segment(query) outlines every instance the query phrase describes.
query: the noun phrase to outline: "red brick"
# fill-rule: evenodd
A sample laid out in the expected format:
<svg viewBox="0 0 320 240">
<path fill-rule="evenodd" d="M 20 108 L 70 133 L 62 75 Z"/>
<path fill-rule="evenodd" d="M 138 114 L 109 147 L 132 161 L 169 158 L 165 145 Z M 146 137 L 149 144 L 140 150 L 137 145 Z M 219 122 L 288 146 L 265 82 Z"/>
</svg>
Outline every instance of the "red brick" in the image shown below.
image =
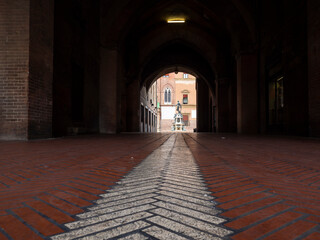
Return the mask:
<svg viewBox="0 0 320 240">
<path fill-rule="evenodd" d="M 254 182 L 247 180 L 246 181 L 242 181 L 235 183 L 228 184 L 218 187 L 214 187 L 210 188 L 210 191 L 215 192 L 224 191 L 229 189 L 233 189 L 239 186 L 241 186 L 251 184 Z"/>
<path fill-rule="evenodd" d="M 29 22 L 30 17 L 29 15 L 30 7 L 27 1 L 19 0 L 15 2 L 11 1 L 3 2 L 0 9 L 0 16 L 1 14 L 0 24 L 1 28 L 0 37 L 5 43 L 5 47 L 0 47 L 0 71 L 1 75 L 0 88 L 0 104 L 1 108 L 0 115 L 0 138 L 4 137 L 16 139 L 27 139 L 28 105 L 28 90 L 26 86 L 28 82 L 29 42 L 29 31 L 30 27 Z"/>
<path fill-rule="evenodd" d="M 271 204 L 279 201 L 279 198 L 274 197 L 271 197 L 255 202 L 249 204 L 241 207 L 230 210 L 221 214 L 223 216 L 231 218 L 234 218 L 241 215 L 246 213 L 260 208 L 265 207 Z"/>
<path fill-rule="evenodd" d="M 319 232 L 315 232 L 309 235 L 305 238 L 303 239 L 306 240 L 320 240 L 320 233 Z"/>
<path fill-rule="evenodd" d="M 86 200 L 95 200 L 99 199 L 99 197 L 85 192 L 83 191 L 78 190 L 70 187 L 64 186 L 61 186 L 57 187 L 58 189 L 66 192 L 77 196 L 78 197 L 84 198 Z"/>
<path fill-rule="evenodd" d="M 320 216 L 320 211 L 317 210 L 304 208 L 298 207 L 299 208 L 295 208 L 294 211 L 305 213 L 309 214 L 318 215 Z"/>
<path fill-rule="evenodd" d="M 315 209 L 315 210 L 320 211 L 320 207 L 318 202 L 316 201 L 311 201 L 306 199 L 302 200 L 303 199 L 297 199 L 291 198 L 290 200 L 286 200 L 285 204 L 286 203 L 290 205 L 296 206 L 304 208 L 308 208 Z"/>
<path fill-rule="evenodd" d="M 30 209 L 26 207 L 25 208 L 15 209 L 14 212 L 18 215 L 25 221 L 36 229 L 42 234 L 45 236 L 48 236 L 60 233 L 64 232 L 63 231 L 62 229 L 50 222 L 46 219 L 41 216 L 37 213 Z"/>
<path fill-rule="evenodd" d="M 8 238 L 0 232 L 0 240 L 7 240 Z"/>
<path fill-rule="evenodd" d="M 231 194 L 245 190 L 250 189 L 256 187 L 260 186 L 259 185 L 253 184 L 248 184 L 250 185 L 246 185 L 235 188 L 220 192 L 215 193 L 214 195 L 217 197 L 225 196 Z"/>
<path fill-rule="evenodd" d="M 252 201 L 253 201 L 266 197 L 271 196 L 271 194 L 265 193 L 259 193 L 252 195 L 239 199 L 226 203 L 223 204 L 219 204 L 219 207 L 223 209 L 228 209 L 239 206 L 240 205 L 246 204 Z"/>
<path fill-rule="evenodd" d="M 99 184 L 105 185 L 106 186 L 110 186 L 114 185 L 114 182 L 110 180 L 108 180 L 100 179 L 89 176 L 82 176 L 78 178 L 81 180 L 92 182 Z"/>
<path fill-rule="evenodd" d="M 80 198 L 64 192 L 58 191 L 51 191 L 47 193 L 49 193 L 57 197 L 67 201 L 81 207 L 86 207 L 92 205 L 92 203 L 84 200 Z"/>
<path fill-rule="evenodd" d="M 237 178 L 232 180 L 224 181 L 220 182 L 222 181 L 218 181 L 217 183 L 208 183 L 208 187 L 211 188 L 215 188 L 220 186 L 224 186 L 228 184 L 237 183 L 243 181 L 248 180 L 247 178 L 239 177 Z"/>
<path fill-rule="evenodd" d="M 39 212 L 43 214 L 52 219 L 58 223 L 61 224 L 73 221 L 74 219 L 66 214 L 47 204 L 40 201 L 33 201 L 27 203 L 29 206 L 35 209 Z"/>
<path fill-rule="evenodd" d="M 285 240 L 289 240 L 294 239 L 298 237 L 312 228 L 316 226 L 316 224 L 311 223 L 304 221 L 298 221 L 278 231 L 265 239 L 266 240 L 280 240 L 278 239 Z"/>
<path fill-rule="evenodd" d="M 98 195 L 98 194 L 102 194 L 105 192 L 91 187 L 80 184 L 69 182 L 71 183 L 67 183 L 66 185 L 72 187 L 73 187 L 86 192 Z"/>
<path fill-rule="evenodd" d="M 25 225 L 17 219 L 14 217 L 10 215 L 6 216 L 0 216 L 0 226 L 8 235 L 14 239 L 20 240 L 28 239 L 37 240 L 41 240 L 42 238 Z M 16 230 L 18 229 L 19 231 Z"/>
<path fill-rule="evenodd" d="M 320 224 L 320 216 L 311 216 L 306 219 L 307 220 L 318 223 Z"/>
<path fill-rule="evenodd" d="M 236 229 L 240 229 L 259 221 L 276 214 L 285 210 L 289 208 L 290 207 L 282 204 L 277 204 L 260 210 L 251 214 L 247 215 L 229 223 L 225 224 L 227 226 Z"/>
<path fill-rule="evenodd" d="M 268 220 L 250 228 L 232 237 L 233 239 L 237 240 L 241 240 L 256 239 L 280 227 L 285 224 L 290 222 L 296 219 L 301 216 L 300 214 L 292 212 L 286 212 L 278 216 L 272 218 Z"/>
<path fill-rule="evenodd" d="M 226 202 L 240 198 L 249 195 L 260 192 L 264 191 L 266 189 L 262 188 L 258 187 L 259 188 L 256 188 L 239 192 L 226 196 L 216 199 L 217 202 L 221 203 Z"/>
<path fill-rule="evenodd" d="M 43 195 L 39 196 L 39 198 L 48 203 L 56 207 L 57 208 L 62 210 L 66 212 L 74 215 L 77 214 L 82 213 L 83 211 L 82 209 L 75 206 L 71 204 L 57 198 L 53 196 L 47 195 Z"/>
<path fill-rule="evenodd" d="M 81 179 L 76 179 L 71 181 L 78 184 L 86 185 L 84 186 L 89 186 L 94 188 L 102 190 L 106 190 L 108 187 L 102 184 L 99 184 L 88 181 L 85 181 Z"/>
</svg>

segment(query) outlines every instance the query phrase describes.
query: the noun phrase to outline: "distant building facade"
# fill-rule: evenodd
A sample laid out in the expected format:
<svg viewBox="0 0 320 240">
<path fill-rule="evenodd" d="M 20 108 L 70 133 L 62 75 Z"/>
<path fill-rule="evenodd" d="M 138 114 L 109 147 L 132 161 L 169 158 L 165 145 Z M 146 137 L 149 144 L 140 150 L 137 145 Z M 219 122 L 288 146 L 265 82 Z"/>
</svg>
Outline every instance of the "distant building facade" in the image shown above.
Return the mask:
<svg viewBox="0 0 320 240">
<path fill-rule="evenodd" d="M 140 132 L 157 132 L 157 85 L 155 82 L 150 88 L 148 92 L 145 86 L 141 88 L 140 95 Z"/>
<path fill-rule="evenodd" d="M 178 74 L 170 73 L 163 76 L 156 81 L 157 97 L 157 107 L 158 111 L 157 115 L 159 120 L 157 126 L 157 132 L 166 132 L 171 131 L 172 124 L 176 108 L 177 101 L 181 102 L 182 108 L 181 112 L 183 115 L 183 120 L 186 127 L 186 131 L 191 132 L 196 128 L 196 78 L 190 74 L 179 72 Z"/>
</svg>

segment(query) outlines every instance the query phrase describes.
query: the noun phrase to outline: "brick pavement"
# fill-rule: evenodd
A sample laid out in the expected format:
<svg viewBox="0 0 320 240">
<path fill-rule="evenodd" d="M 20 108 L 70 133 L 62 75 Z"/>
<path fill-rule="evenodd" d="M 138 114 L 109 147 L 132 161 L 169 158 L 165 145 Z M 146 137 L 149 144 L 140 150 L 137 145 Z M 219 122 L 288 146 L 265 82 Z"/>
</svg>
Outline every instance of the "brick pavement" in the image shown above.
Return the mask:
<svg viewBox="0 0 320 240">
<path fill-rule="evenodd" d="M 170 135 L 166 134 L 153 135 L 149 134 L 139 135 L 130 134 L 126 135 L 97 136 L 25 142 L 0 142 L 0 235 L 0 239 L 45 239 L 49 236 L 66 231 L 63 224 L 74 220 L 74 215 L 84 212 L 85 208 L 92 205 L 104 191 L 108 189 L 152 152 L 167 140 Z"/>
<path fill-rule="evenodd" d="M 233 233 L 222 225 L 225 219 L 215 216 L 220 212 L 215 209 L 213 200 L 204 183 L 190 151 L 187 147 L 181 135 L 172 135 L 170 139 L 147 158 L 127 176 L 123 179 L 112 189 L 108 190 L 106 194 L 100 195 L 104 198 L 98 200 L 94 206 L 89 208 L 87 212 L 77 215 L 77 221 L 64 225 L 71 231 L 52 237 L 52 240 L 77 239 L 171 239 L 214 239 L 218 240 Z"/>
<path fill-rule="evenodd" d="M 191 181 L 193 173 L 201 178 L 196 165 L 172 165 L 177 171 L 168 168 L 173 159 L 167 161 L 162 173 L 166 172 L 171 176 L 139 181 L 147 173 L 157 176 L 155 171 L 143 172 L 143 176 L 136 174 L 133 182 L 127 185 L 151 187 L 146 189 L 135 188 L 133 192 L 126 192 L 128 198 L 132 198 L 131 204 L 142 203 L 138 206 L 130 206 L 130 202 L 120 200 L 115 205 L 107 199 L 123 186 L 118 184 L 120 179 L 125 182 L 131 175 L 124 177 L 128 173 L 152 152 L 160 147 L 172 135 L 168 134 L 134 134 L 84 137 L 25 142 L 0 142 L 0 239 L 50 239 L 53 235 L 63 236 L 64 232 L 70 232 L 69 226 L 80 221 L 81 217 L 98 210 L 96 204 L 106 204 L 106 209 L 117 206 L 122 213 L 121 204 L 129 204 L 127 209 L 152 205 L 150 209 L 141 209 L 125 220 L 126 224 L 117 225 L 115 220 L 107 224 L 115 224 L 112 230 L 113 237 L 121 236 L 125 239 L 164 239 L 212 239 L 218 238 L 229 239 L 320 239 L 320 145 L 318 140 L 296 138 L 201 134 L 182 134 L 177 147 L 181 144 L 182 135 L 205 179 L 212 196 L 210 209 L 215 209 L 213 214 L 220 222 L 211 222 L 192 215 L 208 207 L 192 202 L 193 197 L 188 195 L 207 191 L 205 185 Z M 212 228 L 209 223 L 225 232 L 222 236 L 207 230 Z M 196 231 L 213 234 L 211 238 L 198 236 Z M 147 160 L 134 169 L 142 168 Z M 187 148 L 183 148 L 187 155 Z"/>
<path fill-rule="evenodd" d="M 229 220 L 224 224 L 236 233 L 230 238 L 238 240 L 259 239 L 273 239 L 277 240 L 294 239 L 320 239 L 320 144 L 319 140 L 304 139 L 300 138 L 239 136 L 233 135 L 185 134 L 184 137 L 198 164 L 215 199 L 218 203 L 217 207 L 222 211 L 221 215 Z"/>
</svg>

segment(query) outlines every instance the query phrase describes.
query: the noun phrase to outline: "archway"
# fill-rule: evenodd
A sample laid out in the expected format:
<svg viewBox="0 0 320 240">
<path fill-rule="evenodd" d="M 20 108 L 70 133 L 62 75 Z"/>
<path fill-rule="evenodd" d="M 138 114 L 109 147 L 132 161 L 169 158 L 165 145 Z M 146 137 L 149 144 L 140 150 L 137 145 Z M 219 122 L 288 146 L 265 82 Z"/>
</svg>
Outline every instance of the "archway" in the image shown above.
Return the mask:
<svg viewBox="0 0 320 240">
<path fill-rule="evenodd" d="M 174 131 L 191 132 L 196 131 L 197 125 L 197 110 L 196 77 L 187 72 L 179 72 L 176 68 L 175 72 L 170 72 L 166 73 L 155 80 L 148 89 L 143 85 L 140 94 L 140 102 L 141 106 L 140 115 L 140 132 L 170 132 Z M 180 107 L 179 111 L 176 110 L 178 102 Z M 183 119 L 178 118 L 178 114 Z M 151 120 L 150 117 L 149 111 L 151 114 Z M 177 121 L 179 122 L 177 126 Z"/>
</svg>

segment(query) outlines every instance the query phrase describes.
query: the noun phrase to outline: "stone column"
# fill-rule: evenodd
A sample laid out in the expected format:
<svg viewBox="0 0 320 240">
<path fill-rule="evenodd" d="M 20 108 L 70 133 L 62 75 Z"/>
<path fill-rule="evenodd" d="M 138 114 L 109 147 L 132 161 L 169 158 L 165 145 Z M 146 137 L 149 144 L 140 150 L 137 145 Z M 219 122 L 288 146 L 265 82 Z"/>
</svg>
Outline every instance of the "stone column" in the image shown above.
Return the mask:
<svg viewBox="0 0 320 240">
<path fill-rule="evenodd" d="M 116 133 L 117 131 L 117 89 L 118 55 L 117 51 L 101 47 L 100 54 L 100 86 L 99 93 L 100 103 L 99 110 L 100 133 Z"/>
<path fill-rule="evenodd" d="M 217 106 L 216 113 L 216 122 L 217 132 L 228 132 L 229 130 L 229 105 L 230 107 L 229 100 L 229 79 L 227 78 L 221 78 L 217 80 L 216 81 L 216 108 Z"/>
<path fill-rule="evenodd" d="M 200 132 L 209 132 L 210 128 L 209 123 L 210 125 L 209 112 L 210 114 L 209 108 L 210 104 L 209 103 L 209 90 L 207 84 L 201 79 L 197 79 L 197 131 Z"/>
<path fill-rule="evenodd" d="M 53 86 L 53 51 L 54 29 L 54 0 L 30 0 L 30 41 L 29 46 L 30 50 L 29 63 L 29 86 L 28 90 L 29 92 L 28 96 L 29 100 L 28 111 L 28 139 L 44 138 L 48 138 L 52 136 L 52 114 L 53 100 L 52 96 Z"/>
<path fill-rule="evenodd" d="M 320 137 L 320 99 L 319 95 L 320 89 L 320 36 L 320 21 L 319 17 L 320 13 L 320 2 L 317 0 L 309 0 L 308 3 L 308 92 L 309 100 L 308 98 L 309 106 L 309 135 L 311 136 Z"/>
<path fill-rule="evenodd" d="M 41 0 L 37 1 L 33 0 L 17 0 L 13 1 L 1 1 L 0 6 L 0 104 L 0 139 L 9 140 L 24 140 L 32 138 L 47 138 L 52 136 L 52 89 L 53 67 L 53 14 L 54 4 L 53 0 Z"/>
<path fill-rule="evenodd" d="M 238 133 L 253 134 L 258 132 L 258 93 L 257 64 L 257 56 L 254 54 L 242 54 L 237 57 L 237 129 Z"/>
<path fill-rule="evenodd" d="M 140 132 L 140 88 L 139 81 L 135 79 L 127 85 L 126 90 L 126 125 L 127 129 L 125 129 L 129 132 Z"/>
</svg>

